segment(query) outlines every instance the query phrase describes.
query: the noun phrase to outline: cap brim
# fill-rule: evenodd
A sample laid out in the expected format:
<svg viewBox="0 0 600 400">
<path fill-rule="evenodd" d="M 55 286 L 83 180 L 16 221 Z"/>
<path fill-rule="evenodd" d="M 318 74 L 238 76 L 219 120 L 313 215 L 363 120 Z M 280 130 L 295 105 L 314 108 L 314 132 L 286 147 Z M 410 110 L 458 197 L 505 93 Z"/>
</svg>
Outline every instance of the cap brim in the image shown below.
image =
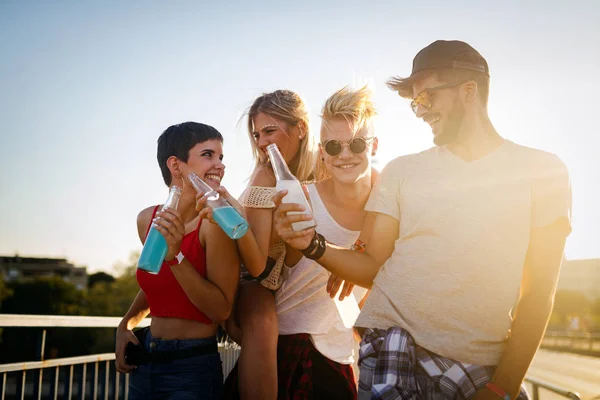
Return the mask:
<svg viewBox="0 0 600 400">
<path fill-rule="evenodd" d="M 388 80 L 387 84 L 390 89 L 396 91 L 401 97 L 409 99 L 413 99 L 413 85 L 416 81 L 420 79 L 425 75 L 426 75 L 427 71 L 419 71 L 406 78 L 397 77 L 393 77 Z"/>
</svg>

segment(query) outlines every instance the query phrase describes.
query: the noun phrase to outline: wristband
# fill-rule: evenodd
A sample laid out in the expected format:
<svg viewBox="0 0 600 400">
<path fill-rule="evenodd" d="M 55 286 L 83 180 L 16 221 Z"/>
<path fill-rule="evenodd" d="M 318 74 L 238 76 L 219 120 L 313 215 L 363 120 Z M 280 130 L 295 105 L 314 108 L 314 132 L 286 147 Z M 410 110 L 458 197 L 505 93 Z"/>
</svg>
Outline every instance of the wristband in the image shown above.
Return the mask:
<svg viewBox="0 0 600 400">
<path fill-rule="evenodd" d="M 299 251 L 306 256 L 311 254 L 319 244 L 318 233 L 315 231 L 313 238 L 312 237 L 310 244 L 304 249 Z"/>
<path fill-rule="evenodd" d="M 366 245 L 364 242 L 359 239 L 357 239 L 355 243 L 350 247 L 350 250 L 362 253 L 363 252 L 365 251 Z"/>
<path fill-rule="evenodd" d="M 182 252 L 180 251 L 175 257 L 175 258 L 169 261 L 164 261 L 168 264 L 166 265 L 172 266 L 179 265 L 182 261 L 184 258 L 184 256 Z"/>
<path fill-rule="evenodd" d="M 511 400 L 511 399 L 510 395 L 506 393 L 506 391 L 499 386 L 493 383 L 489 382 L 485 385 L 485 388 L 497 395 L 504 400 Z"/>
<path fill-rule="evenodd" d="M 326 242 L 325 238 L 321 235 L 317 233 L 317 242 L 318 244 L 314 253 L 310 254 L 304 254 L 305 257 L 312 260 L 317 260 L 322 257 L 326 249 Z"/>
</svg>

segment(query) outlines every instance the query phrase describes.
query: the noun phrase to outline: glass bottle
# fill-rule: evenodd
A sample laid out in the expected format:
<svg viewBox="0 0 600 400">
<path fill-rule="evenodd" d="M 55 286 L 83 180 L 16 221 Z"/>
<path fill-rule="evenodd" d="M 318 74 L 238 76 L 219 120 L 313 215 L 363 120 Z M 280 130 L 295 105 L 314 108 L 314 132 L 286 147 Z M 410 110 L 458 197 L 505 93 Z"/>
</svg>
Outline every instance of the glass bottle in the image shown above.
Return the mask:
<svg viewBox="0 0 600 400">
<path fill-rule="evenodd" d="M 302 213 L 312 215 L 311 209 L 308 201 L 305 196 L 299 181 L 290 171 L 286 163 L 277 146 L 274 143 L 267 146 L 267 151 L 270 159 L 271 165 L 276 177 L 276 187 L 278 191 L 287 190 L 287 195 L 283 198 L 282 203 L 295 203 L 304 206 L 305 210 L 301 212 L 297 211 L 290 212 L 289 214 L 300 214 Z M 311 220 L 292 223 L 292 227 L 294 231 L 301 231 L 316 226 L 316 222 L 313 216 Z"/>
<path fill-rule="evenodd" d="M 138 263 L 137 267 L 153 274 L 158 274 L 168 250 L 168 246 L 164 237 L 155 227 L 153 222 L 150 230 L 146 238 Z M 167 199 L 161 209 L 161 211 L 168 208 L 177 209 L 180 197 L 182 192 L 180 188 L 176 186 L 172 186 Z"/>
<path fill-rule="evenodd" d="M 202 194 L 207 194 L 207 204 L 212 210 L 213 218 L 225 233 L 232 239 L 238 239 L 245 235 L 248 230 L 249 226 L 247 222 L 227 200 L 221 197 L 219 193 L 213 189 L 193 172 L 188 175 L 189 180 L 197 191 Z"/>
</svg>

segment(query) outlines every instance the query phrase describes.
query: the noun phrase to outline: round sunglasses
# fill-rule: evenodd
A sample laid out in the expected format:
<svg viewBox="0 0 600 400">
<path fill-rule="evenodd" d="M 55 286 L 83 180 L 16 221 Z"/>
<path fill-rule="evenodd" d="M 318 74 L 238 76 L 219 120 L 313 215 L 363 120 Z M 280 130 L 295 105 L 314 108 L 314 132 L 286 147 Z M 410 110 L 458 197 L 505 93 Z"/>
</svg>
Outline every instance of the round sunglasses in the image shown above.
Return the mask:
<svg viewBox="0 0 600 400">
<path fill-rule="evenodd" d="M 338 140 L 328 140 L 321 143 L 325 150 L 328 155 L 332 156 L 336 156 L 340 154 L 345 146 L 349 147 L 351 152 L 356 155 L 363 153 L 366 149 L 367 145 L 375 138 L 372 137 L 357 137 L 344 144 Z"/>
</svg>

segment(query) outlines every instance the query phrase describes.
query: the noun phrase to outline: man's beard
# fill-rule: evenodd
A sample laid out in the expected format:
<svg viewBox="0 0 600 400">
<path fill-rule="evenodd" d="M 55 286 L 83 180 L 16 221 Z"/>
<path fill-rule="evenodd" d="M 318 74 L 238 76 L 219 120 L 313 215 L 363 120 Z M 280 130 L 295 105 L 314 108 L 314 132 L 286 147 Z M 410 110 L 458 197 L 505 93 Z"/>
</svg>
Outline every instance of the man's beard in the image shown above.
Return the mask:
<svg viewBox="0 0 600 400">
<path fill-rule="evenodd" d="M 438 134 L 434 136 L 434 144 L 438 146 L 448 145 L 454 143 L 458 140 L 460 132 L 465 115 L 465 109 L 456 98 L 452 108 L 448 114 L 442 131 Z"/>
</svg>

